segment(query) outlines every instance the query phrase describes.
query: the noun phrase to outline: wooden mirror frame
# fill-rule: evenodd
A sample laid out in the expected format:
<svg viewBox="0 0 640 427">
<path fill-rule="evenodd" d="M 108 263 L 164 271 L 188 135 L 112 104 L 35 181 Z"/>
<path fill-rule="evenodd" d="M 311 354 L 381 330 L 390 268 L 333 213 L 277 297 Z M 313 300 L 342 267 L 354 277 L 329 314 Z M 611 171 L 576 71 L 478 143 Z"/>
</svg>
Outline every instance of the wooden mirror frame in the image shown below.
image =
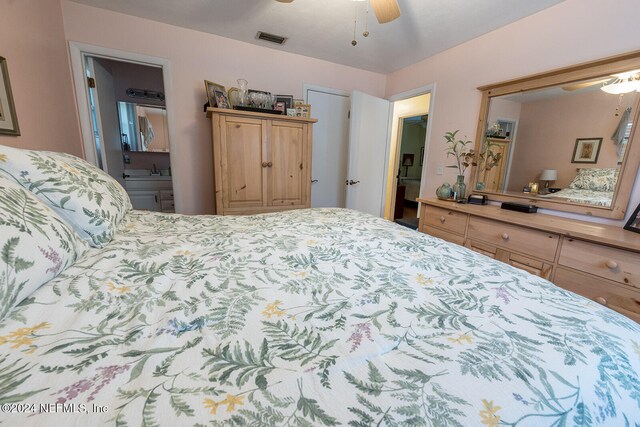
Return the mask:
<svg viewBox="0 0 640 427">
<path fill-rule="evenodd" d="M 621 164 L 618 179 L 610 207 L 589 205 L 559 200 L 542 199 L 523 193 L 503 193 L 475 190 L 478 175 L 477 166 L 471 167 L 470 187 L 473 193 L 486 194 L 490 200 L 532 204 L 542 208 L 613 219 L 624 219 L 632 189 L 640 164 L 640 132 L 636 131 L 640 123 L 640 95 L 633 106 L 633 125 L 623 160 Z M 490 99 L 498 96 L 540 89 L 587 80 L 640 68 L 640 51 L 616 56 L 503 82 L 477 88 L 483 93 L 477 128 L 477 135 L 475 144 L 476 164 L 483 144 Z"/>
</svg>

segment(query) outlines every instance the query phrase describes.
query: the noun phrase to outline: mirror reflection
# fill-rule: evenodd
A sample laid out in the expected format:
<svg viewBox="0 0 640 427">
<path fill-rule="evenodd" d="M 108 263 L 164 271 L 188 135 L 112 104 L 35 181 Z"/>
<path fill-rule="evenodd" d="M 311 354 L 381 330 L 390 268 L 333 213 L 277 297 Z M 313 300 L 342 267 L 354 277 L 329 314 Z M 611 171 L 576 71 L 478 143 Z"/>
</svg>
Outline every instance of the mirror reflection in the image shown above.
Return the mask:
<svg viewBox="0 0 640 427">
<path fill-rule="evenodd" d="M 169 152 L 169 146 L 167 125 L 166 110 L 164 107 L 146 105 L 127 102 L 118 102 L 118 111 L 121 135 L 121 140 L 123 151 L 151 152 Z"/>
<path fill-rule="evenodd" d="M 627 87 L 612 87 L 616 77 L 606 77 L 575 83 L 494 97 L 490 98 L 483 143 L 478 165 L 475 190 L 480 191 L 524 195 L 553 200 L 597 206 L 610 207 L 632 126 L 632 109 L 637 100 L 640 83 Z"/>
</svg>

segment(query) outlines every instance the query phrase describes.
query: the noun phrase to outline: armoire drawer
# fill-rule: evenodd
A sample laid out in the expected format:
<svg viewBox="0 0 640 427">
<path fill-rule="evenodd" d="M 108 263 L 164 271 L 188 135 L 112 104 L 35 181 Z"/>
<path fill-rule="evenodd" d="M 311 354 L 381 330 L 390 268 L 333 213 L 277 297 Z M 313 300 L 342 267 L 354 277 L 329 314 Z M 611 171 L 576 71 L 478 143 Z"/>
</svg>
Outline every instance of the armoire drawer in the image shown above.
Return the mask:
<svg viewBox="0 0 640 427">
<path fill-rule="evenodd" d="M 481 240 L 509 250 L 529 255 L 546 260 L 553 261 L 558 247 L 559 237 L 557 234 L 536 230 L 479 217 L 472 216 L 469 221 L 468 238 L 476 240 Z"/>
<path fill-rule="evenodd" d="M 571 270 L 560 267 L 556 269 L 553 282 L 557 285 L 563 288 L 581 295 L 621 313 L 640 323 L 640 291 L 629 286 L 619 285 L 594 276 Z"/>
<path fill-rule="evenodd" d="M 465 235 L 465 230 L 468 216 L 467 214 L 454 211 L 433 206 L 426 205 L 423 213 L 425 214 L 424 223 L 424 227 L 435 227 L 455 233 L 461 236 Z"/>
<path fill-rule="evenodd" d="M 565 238 L 563 241 L 559 259 L 559 264 L 618 282 L 634 286 L 640 289 L 640 253 L 632 252 L 573 239 Z"/>
<path fill-rule="evenodd" d="M 421 231 L 431 236 L 439 238 L 449 242 L 457 244 L 462 246 L 464 242 L 464 237 L 446 230 L 441 229 L 436 227 L 428 226 L 424 226 Z"/>
</svg>

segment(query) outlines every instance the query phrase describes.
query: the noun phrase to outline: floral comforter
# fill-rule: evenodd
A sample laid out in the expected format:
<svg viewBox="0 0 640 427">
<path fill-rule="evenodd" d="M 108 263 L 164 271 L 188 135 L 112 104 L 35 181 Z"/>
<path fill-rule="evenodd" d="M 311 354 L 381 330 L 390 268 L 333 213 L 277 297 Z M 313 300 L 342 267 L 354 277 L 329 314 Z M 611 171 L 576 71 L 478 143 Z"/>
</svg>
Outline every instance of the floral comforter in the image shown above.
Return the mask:
<svg viewBox="0 0 640 427">
<path fill-rule="evenodd" d="M 637 425 L 640 418 L 640 327 L 631 320 L 536 277 L 463 248 L 352 210 L 313 209 L 244 217 L 194 217 L 133 211 L 128 215 L 112 242 L 102 249 L 93 249 L 65 273 L 40 288 L 0 324 L 0 419 L 8 425 L 154 425 L 351 426 L 398 425 L 453 426 Z"/>
</svg>

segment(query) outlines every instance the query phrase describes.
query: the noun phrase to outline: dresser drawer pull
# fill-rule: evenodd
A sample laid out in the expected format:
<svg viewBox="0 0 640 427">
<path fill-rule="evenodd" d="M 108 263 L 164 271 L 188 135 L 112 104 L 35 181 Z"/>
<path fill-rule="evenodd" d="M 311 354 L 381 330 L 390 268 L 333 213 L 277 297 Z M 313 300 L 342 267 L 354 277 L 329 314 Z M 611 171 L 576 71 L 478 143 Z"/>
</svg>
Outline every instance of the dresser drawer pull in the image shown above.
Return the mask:
<svg viewBox="0 0 640 427">
<path fill-rule="evenodd" d="M 269 165 L 268 164 L 267 162 L 262 162 L 262 167 L 265 168 Z"/>
<path fill-rule="evenodd" d="M 614 270 L 618 268 L 618 264 L 615 261 L 611 260 L 607 260 L 605 263 L 605 264 L 609 269 Z"/>
<path fill-rule="evenodd" d="M 439 220 L 440 220 L 441 223 L 444 223 L 446 219 L 444 216 L 440 216 Z"/>
<path fill-rule="evenodd" d="M 501 236 L 504 241 L 508 241 L 509 239 L 509 234 L 505 233 L 504 232 Z"/>
<path fill-rule="evenodd" d="M 604 306 L 607 306 L 607 302 L 606 298 L 602 297 L 596 297 L 595 300 L 598 303 Z"/>
</svg>

